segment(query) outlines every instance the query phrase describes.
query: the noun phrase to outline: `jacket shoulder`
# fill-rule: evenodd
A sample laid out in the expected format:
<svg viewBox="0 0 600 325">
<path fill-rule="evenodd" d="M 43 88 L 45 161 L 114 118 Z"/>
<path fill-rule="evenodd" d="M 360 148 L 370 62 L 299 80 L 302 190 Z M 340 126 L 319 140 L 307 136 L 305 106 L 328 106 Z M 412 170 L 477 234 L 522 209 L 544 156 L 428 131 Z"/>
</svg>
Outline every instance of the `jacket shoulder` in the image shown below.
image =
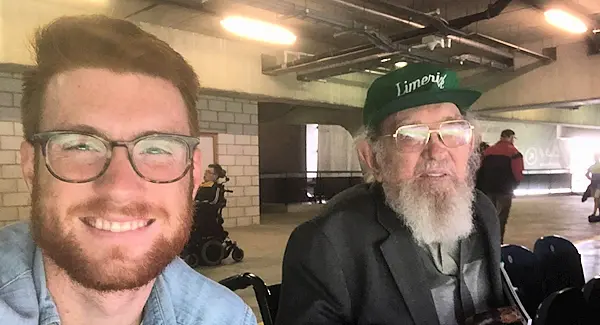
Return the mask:
<svg viewBox="0 0 600 325">
<path fill-rule="evenodd" d="M 165 270 L 161 276 L 169 291 L 178 324 L 207 324 L 211 325 L 224 324 L 230 324 L 249 325 L 256 324 L 256 319 L 250 308 L 245 304 L 241 298 L 229 289 L 197 272 L 180 259 L 176 258 Z"/>
<path fill-rule="evenodd" d="M 35 245 L 31 236 L 28 224 L 22 223 L 17 223 L 0 228 L 0 290 L 21 275 L 32 270 L 35 249 Z"/>
</svg>

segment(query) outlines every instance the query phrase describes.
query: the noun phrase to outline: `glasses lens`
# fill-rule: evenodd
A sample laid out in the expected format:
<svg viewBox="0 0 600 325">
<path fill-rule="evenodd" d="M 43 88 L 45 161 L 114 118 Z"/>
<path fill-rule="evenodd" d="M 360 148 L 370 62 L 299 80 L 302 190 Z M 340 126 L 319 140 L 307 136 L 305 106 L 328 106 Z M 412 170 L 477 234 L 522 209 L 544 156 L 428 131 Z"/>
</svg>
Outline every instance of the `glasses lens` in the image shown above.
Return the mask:
<svg viewBox="0 0 600 325">
<path fill-rule="evenodd" d="M 466 121 L 454 121 L 450 122 L 442 123 L 439 130 L 442 140 L 446 146 L 452 148 L 462 146 L 469 143 L 472 138 L 472 129 L 470 123 Z"/>
<path fill-rule="evenodd" d="M 422 149 L 427 139 L 429 132 L 429 128 L 424 125 L 414 125 L 410 126 L 403 126 L 399 128 L 396 132 L 396 137 L 395 137 L 398 148 L 403 151 L 417 151 Z"/>
<path fill-rule="evenodd" d="M 165 136 L 154 136 L 142 139 L 136 143 L 133 149 L 133 154 L 132 159 L 138 172 L 144 177 L 155 182 L 169 182 L 181 177 L 188 167 L 188 145 L 182 140 L 175 137 Z"/>
<path fill-rule="evenodd" d="M 55 174 L 60 178 L 71 181 L 78 182 L 86 181 L 95 177 L 102 171 L 107 160 L 107 148 L 101 140 L 91 136 L 74 133 L 66 133 L 52 136 L 47 142 L 46 151 L 48 163 L 51 170 Z"/>
</svg>

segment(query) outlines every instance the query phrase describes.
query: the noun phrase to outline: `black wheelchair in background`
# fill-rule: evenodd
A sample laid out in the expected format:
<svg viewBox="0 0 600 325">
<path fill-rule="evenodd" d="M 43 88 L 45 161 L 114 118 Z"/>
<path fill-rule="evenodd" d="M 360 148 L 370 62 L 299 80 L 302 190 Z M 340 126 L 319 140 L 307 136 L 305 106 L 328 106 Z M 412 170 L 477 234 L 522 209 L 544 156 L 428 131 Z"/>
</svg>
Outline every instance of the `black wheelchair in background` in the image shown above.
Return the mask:
<svg viewBox="0 0 600 325">
<path fill-rule="evenodd" d="M 221 264 L 223 260 L 231 256 L 236 263 L 242 261 L 244 257 L 244 251 L 238 246 L 236 242 L 229 238 L 229 233 L 223 229 L 224 220 L 222 215 L 223 211 L 227 204 L 225 194 L 234 192 L 225 188 L 225 184 L 230 178 L 225 177 L 216 184 L 219 191 L 217 202 L 213 204 L 208 202 L 194 201 L 194 222 L 189 240 L 180 256 L 189 265 L 193 268 L 203 265 L 208 266 L 215 266 Z"/>
<path fill-rule="evenodd" d="M 280 288 L 281 284 L 276 284 L 267 286 L 261 278 L 251 273 L 245 273 L 232 276 L 218 282 L 233 291 L 245 289 L 251 286 L 255 293 L 263 323 L 265 325 L 273 325 L 278 311 L 279 298 L 280 294 Z"/>
</svg>

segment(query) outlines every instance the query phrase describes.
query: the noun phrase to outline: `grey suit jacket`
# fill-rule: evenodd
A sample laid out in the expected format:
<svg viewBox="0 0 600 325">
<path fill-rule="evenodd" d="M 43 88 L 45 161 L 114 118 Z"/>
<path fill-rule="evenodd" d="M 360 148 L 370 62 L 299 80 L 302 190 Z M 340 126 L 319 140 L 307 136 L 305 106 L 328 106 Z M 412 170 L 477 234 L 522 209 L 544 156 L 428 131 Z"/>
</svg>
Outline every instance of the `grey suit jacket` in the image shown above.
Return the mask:
<svg viewBox="0 0 600 325">
<path fill-rule="evenodd" d="M 417 251 L 418 247 L 410 232 L 385 203 L 383 192 L 380 184 L 361 184 L 343 192 L 330 201 L 318 217 L 299 226 L 293 231 L 285 251 L 280 302 L 276 325 L 334 324 L 394 324 L 439 325 L 433 299 L 425 278 Z M 474 212 L 477 229 L 486 243 L 486 251 L 491 289 L 490 306 L 498 307 L 504 303 L 503 299 L 500 266 L 500 232 L 495 210 L 490 200 L 482 192 L 477 192 Z"/>
</svg>

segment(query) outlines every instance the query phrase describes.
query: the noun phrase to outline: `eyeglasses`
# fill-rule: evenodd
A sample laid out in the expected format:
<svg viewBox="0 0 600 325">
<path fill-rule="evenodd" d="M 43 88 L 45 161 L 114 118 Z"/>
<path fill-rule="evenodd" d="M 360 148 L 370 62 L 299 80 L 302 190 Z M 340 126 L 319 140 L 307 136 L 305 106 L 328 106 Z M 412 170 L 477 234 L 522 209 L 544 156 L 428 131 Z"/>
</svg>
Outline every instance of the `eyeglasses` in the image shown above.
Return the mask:
<svg viewBox="0 0 600 325">
<path fill-rule="evenodd" d="M 470 143 L 473 136 L 473 127 L 468 121 L 462 120 L 441 122 L 439 128 L 434 130 L 430 129 L 428 125 L 424 124 L 408 125 L 399 127 L 394 134 L 388 136 L 393 137 L 399 150 L 403 152 L 414 152 L 423 150 L 429 141 L 432 133 L 437 133 L 442 142 L 446 146 L 450 148 L 455 148 Z"/>
<path fill-rule="evenodd" d="M 65 182 L 74 183 L 86 183 L 97 179 L 104 174 L 110 164 L 113 148 L 119 146 L 126 147 L 128 151 L 128 159 L 134 170 L 141 178 L 153 183 L 171 183 L 183 178 L 190 168 L 193 161 L 193 153 L 200 140 L 190 136 L 157 133 L 139 137 L 130 141 L 111 141 L 93 134 L 70 131 L 53 131 L 35 134 L 28 142 L 40 144 L 47 168 L 54 177 Z"/>
</svg>

